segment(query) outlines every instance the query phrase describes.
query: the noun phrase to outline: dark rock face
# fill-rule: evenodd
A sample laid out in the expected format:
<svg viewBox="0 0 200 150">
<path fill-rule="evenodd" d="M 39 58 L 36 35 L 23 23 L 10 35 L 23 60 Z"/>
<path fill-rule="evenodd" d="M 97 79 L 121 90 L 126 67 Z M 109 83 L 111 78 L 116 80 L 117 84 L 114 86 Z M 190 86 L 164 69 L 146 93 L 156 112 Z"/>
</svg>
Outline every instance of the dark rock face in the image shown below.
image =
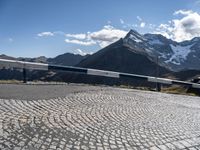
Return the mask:
<svg viewBox="0 0 200 150">
<path fill-rule="evenodd" d="M 156 68 L 158 67 L 160 70 L 161 74 L 169 72 L 166 68 L 159 66 L 154 62 L 146 55 L 140 52 L 130 48 L 123 45 L 123 41 L 122 39 L 99 51 L 93 55 L 92 55 L 80 62 L 77 66 L 81 67 L 98 69 L 114 71 L 122 72 L 139 74 L 144 75 L 150 75 L 155 76 L 156 74 Z"/>
<path fill-rule="evenodd" d="M 133 49 L 126 46 L 123 39 L 120 39 L 120 40 L 106 47 L 94 54 L 90 56 L 83 60 L 77 65 L 75 66 L 86 68 L 91 68 L 96 69 L 113 71 L 131 73 L 145 75 L 156 76 L 156 70 L 159 69 L 160 71 L 160 75 L 167 73 L 168 73 L 172 72 L 164 67 L 160 66 L 153 61 L 151 59 L 146 53 L 143 53 L 142 49 Z M 76 74 L 62 73 L 61 72 L 52 77 L 54 79 L 69 82 L 82 83 L 101 84 L 105 84 L 110 85 L 117 84 L 117 85 L 121 84 L 137 86 L 152 85 L 152 82 L 151 84 L 145 81 L 140 81 L 132 79 L 127 78 L 121 79 L 117 79 L 109 78 L 94 76 L 80 75 Z"/>
</svg>

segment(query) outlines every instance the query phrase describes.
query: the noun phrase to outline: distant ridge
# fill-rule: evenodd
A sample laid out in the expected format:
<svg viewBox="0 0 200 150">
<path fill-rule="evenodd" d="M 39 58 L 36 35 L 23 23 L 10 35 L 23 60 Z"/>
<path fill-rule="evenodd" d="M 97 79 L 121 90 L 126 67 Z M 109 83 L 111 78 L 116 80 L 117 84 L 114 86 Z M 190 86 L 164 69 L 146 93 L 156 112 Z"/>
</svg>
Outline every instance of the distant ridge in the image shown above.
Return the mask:
<svg viewBox="0 0 200 150">
<path fill-rule="evenodd" d="M 5 55 L 4 54 L 0 55 L 0 59 L 5 59 L 16 60 L 33 62 L 48 63 L 52 63 L 58 65 L 64 65 L 73 66 L 77 64 L 88 56 L 90 55 L 82 56 L 78 54 L 65 53 L 54 58 L 47 58 L 44 56 L 42 56 L 34 58 L 25 58 L 21 57 L 17 58 Z M 2 79 L 7 80 L 14 79 L 18 80 L 22 80 L 22 70 L 14 69 L 15 70 L 5 69 L 0 70 L 0 80 Z M 29 70 L 27 71 L 28 75 L 28 80 L 45 80 L 48 78 L 52 77 L 55 73 L 55 72 L 36 71 L 35 70 L 31 71 Z"/>
</svg>

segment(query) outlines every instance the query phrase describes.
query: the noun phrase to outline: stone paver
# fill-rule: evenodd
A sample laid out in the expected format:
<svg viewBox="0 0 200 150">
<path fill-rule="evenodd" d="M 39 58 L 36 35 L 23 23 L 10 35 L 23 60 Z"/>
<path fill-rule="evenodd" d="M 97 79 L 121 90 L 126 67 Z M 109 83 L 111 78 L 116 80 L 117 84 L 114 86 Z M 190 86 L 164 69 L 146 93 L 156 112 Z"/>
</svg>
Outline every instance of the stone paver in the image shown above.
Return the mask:
<svg viewBox="0 0 200 150">
<path fill-rule="evenodd" d="M 200 149 L 200 98 L 196 97 L 177 95 L 164 94 L 160 93 L 143 91 L 120 89 L 121 88 L 99 87 L 91 86 L 88 90 L 78 91 L 79 86 L 76 86 L 76 92 L 68 92 L 65 96 L 54 98 L 33 100 L 19 99 L 13 97 L 13 99 L 0 99 L 0 149 L 74 149 L 84 149 L 82 150 L 93 149 L 103 150 L 112 149 L 116 150 L 148 149 L 155 150 L 178 149 Z M 35 85 L 31 89 L 38 88 Z M 66 85 L 68 89 L 71 85 Z M 65 88 L 62 84 L 61 88 Z M 40 92 L 42 93 L 42 88 Z"/>
</svg>

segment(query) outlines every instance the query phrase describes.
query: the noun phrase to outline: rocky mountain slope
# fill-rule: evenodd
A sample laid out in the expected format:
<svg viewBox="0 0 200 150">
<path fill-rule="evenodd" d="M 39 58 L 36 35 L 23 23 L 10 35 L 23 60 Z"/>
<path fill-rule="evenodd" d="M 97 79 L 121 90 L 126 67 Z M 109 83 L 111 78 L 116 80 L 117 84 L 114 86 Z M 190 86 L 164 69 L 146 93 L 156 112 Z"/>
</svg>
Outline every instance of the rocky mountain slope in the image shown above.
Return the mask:
<svg viewBox="0 0 200 150">
<path fill-rule="evenodd" d="M 138 47 L 136 48 L 128 46 L 125 42 L 124 44 L 124 39 L 121 39 L 116 42 L 106 47 L 82 60 L 77 66 L 80 67 L 97 69 L 114 71 L 130 73 L 138 74 L 143 75 L 157 76 L 158 75 L 157 70 L 159 70 L 159 76 L 172 72 L 170 70 L 160 65 L 153 61 L 151 57 L 145 52 L 144 53 L 144 49 Z M 118 80 L 118 79 L 109 78 L 94 76 L 90 76 L 70 73 L 60 72 L 56 74 L 50 79 L 69 82 L 97 84 L 110 84 L 108 85 L 118 84 L 140 86 L 149 85 L 153 85 L 153 84 L 146 82 L 130 79 L 127 78 Z"/>
<path fill-rule="evenodd" d="M 81 67 L 98 69 L 114 71 L 122 72 L 139 74 L 144 75 L 149 75 L 156 76 L 156 72 L 157 68 L 160 70 L 160 74 L 164 74 L 170 72 L 167 68 L 157 65 L 156 62 L 152 61 L 150 57 L 145 53 L 143 53 L 142 49 L 137 49 L 128 47 L 124 45 L 124 41 L 125 40 L 121 39 L 120 40 L 103 49 L 92 55 L 81 61 L 77 66 Z"/>
<path fill-rule="evenodd" d="M 150 57 L 150 58 L 155 61 L 158 57 L 159 64 L 174 71 L 189 70 L 200 70 L 200 37 L 193 38 L 193 39 L 189 41 L 177 42 L 158 34 L 148 34 L 142 35 L 137 32 L 133 30 L 131 30 L 123 40 L 124 40 L 124 44 L 133 49 L 138 49 Z"/>
</svg>

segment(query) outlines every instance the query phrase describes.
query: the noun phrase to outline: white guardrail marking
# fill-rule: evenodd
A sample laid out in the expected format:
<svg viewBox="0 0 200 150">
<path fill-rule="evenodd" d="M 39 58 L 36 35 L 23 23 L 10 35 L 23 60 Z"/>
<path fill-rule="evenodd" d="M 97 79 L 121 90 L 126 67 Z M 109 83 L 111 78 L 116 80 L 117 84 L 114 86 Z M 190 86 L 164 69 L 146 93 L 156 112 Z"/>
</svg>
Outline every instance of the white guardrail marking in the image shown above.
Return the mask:
<svg viewBox="0 0 200 150">
<path fill-rule="evenodd" d="M 117 72 L 107 71 L 92 69 L 87 69 L 87 74 L 90 75 L 104 76 L 108 77 L 119 78 L 119 73 Z"/>
<path fill-rule="evenodd" d="M 19 62 L 21 61 L 9 60 L 0 59 L 0 67 L 3 68 L 7 68 L 5 69 L 12 68 L 23 68 L 23 64 L 21 63 Z"/>
<path fill-rule="evenodd" d="M 23 68 L 33 70 L 46 70 L 47 72 L 48 68 L 48 64 L 39 63 L 29 62 L 18 61 L 14 60 L 10 60 L 0 59 L 0 67 L 3 68 L 3 67 L 8 69 L 9 68 Z"/>
<path fill-rule="evenodd" d="M 48 64 L 38 63 L 33 63 L 25 62 L 24 65 L 26 69 L 39 70 L 46 70 L 47 72 L 48 68 Z"/>
<path fill-rule="evenodd" d="M 166 84 L 172 84 L 172 80 L 168 79 L 159 78 L 153 77 L 148 77 L 148 81 L 151 82 L 156 82 Z"/>
<path fill-rule="evenodd" d="M 87 74 L 90 75 L 102 76 L 116 78 L 121 78 L 126 77 L 140 79 L 146 80 L 150 82 L 153 82 L 158 83 L 171 85 L 172 84 L 176 84 L 181 85 L 190 86 L 194 88 L 200 88 L 200 84 L 189 82 L 174 80 L 172 80 L 164 78 L 160 78 L 149 76 L 139 75 L 135 74 L 131 74 L 119 72 L 107 71 L 103 70 L 91 69 L 68 66 L 62 66 L 52 65 L 41 63 L 28 62 L 13 60 L 0 59 L 0 68 L 4 67 L 5 68 L 19 68 L 24 69 L 22 68 L 33 70 L 47 70 L 61 70 L 74 72 Z"/>
</svg>

